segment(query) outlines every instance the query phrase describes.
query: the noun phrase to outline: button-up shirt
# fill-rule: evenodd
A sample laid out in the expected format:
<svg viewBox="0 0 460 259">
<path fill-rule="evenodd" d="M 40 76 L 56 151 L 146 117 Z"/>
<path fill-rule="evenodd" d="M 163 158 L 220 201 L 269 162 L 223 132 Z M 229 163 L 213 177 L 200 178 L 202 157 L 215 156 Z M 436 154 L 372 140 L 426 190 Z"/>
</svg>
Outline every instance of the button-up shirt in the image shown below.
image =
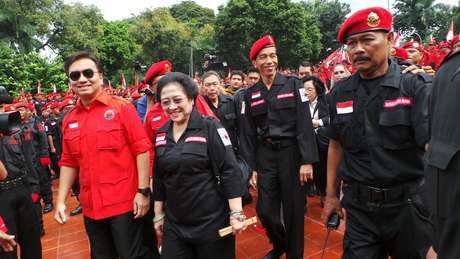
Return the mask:
<svg viewBox="0 0 460 259">
<path fill-rule="evenodd" d="M 133 210 L 133 200 L 137 191 L 138 183 L 136 156 L 151 149 L 151 143 L 148 138 L 133 106 L 121 98 L 110 96 L 102 91 L 88 107 L 84 107 L 79 101 L 74 109 L 69 112 L 64 119 L 62 126 L 63 132 L 63 150 L 60 165 L 79 169 L 80 189 L 80 201 L 85 216 L 94 219 L 100 219 L 122 214 Z"/>
</svg>

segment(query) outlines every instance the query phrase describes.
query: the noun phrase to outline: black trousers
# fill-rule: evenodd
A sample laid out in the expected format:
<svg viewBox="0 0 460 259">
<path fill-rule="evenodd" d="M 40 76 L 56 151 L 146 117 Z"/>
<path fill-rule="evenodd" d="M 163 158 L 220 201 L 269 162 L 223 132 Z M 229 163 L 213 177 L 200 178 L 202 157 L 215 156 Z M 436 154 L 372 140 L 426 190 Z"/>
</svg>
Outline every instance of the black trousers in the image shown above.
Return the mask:
<svg viewBox="0 0 460 259">
<path fill-rule="evenodd" d="M 59 160 L 60 159 L 58 154 L 50 152 L 51 168 L 54 172 L 57 177 L 59 178 L 60 174 L 60 168 L 58 164 Z"/>
<path fill-rule="evenodd" d="M 162 240 L 162 245 L 161 258 L 164 259 L 235 259 L 235 239 L 233 235 L 231 235 L 213 242 L 203 243 L 197 244 L 190 240 L 185 240 L 178 237 L 171 231 L 165 231 Z"/>
<path fill-rule="evenodd" d="M 378 207 L 359 200 L 354 196 L 352 186 L 344 186 L 343 189 L 344 196 L 342 200 L 342 206 L 347 210 L 346 226 L 343 244 L 343 259 L 387 259 L 390 255 L 392 259 L 420 259 L 425 257 L 431 244 L 430 237 L 432 230 L 432 226 L 429 218 L 429 214 L 423 202 L 419 192 L 407 196 L 396 202 L 382 204 Z"/>
<path fill-rule="evenodd" d="M 135 259 L 152 258 L 152 255 L 149 249 L 143 245 L 143 236 L 142 227 L 143 219 L 134 219 L 133 212 L 123 214 L 99 220 L 96 220 L 84 217 L 84 224 L 90 243 L 91 258 L 96 259 L 115 259 L 119 258 L 124 259 Z"/>
<path fill-rule="evenodd" d="M 16 240 L 20 248 L 20 253 L 22 258 L 38 259 L 42 259 L 42 251 L 40 238 L 39 217 L 32 200 L 30 190 L 25 186 L 21 186 L 5 191 L 0 191 L 0 213 L 8 229 L 8 234 L 16 236 Z M 14 251 L 9 253 L 5 253 L 0 248 L 0 258 L 7 259 L 17 258 L 17 254 L 16 247 Z"/>
<path fill-rule="evenodd" d="M 153 200 L 151 197 L 151 205 L 149 210 L 147 214 L 142 218 L 143 222 L 143 227 L 142 225 L 143 231 L 143 243 L 146 248 L 150 250 L 151 254 L 153 255 L 152 259 L 156 259 L 160 258 L 160 255 L 158 249 L 158 243 L 156 235 L 154 228 L 153 220 L 154 218 L 154 213 Z"/>
<path fill-rule="evenodd" d="M 39 177 L 40 183 L 40 195 L 43 200 L 45 204 L 53 203 L 52 188 L 51 172 L 47 166 L 43 166 L 39 164 L 38 163 L 36 170 L 37 168 L 37 173 Z"/>
<path fill-rule="evenodd" d="M 430 211 L 432 214 L 432 219 L 435 227 L 433 243 L 439 259 L 460 258 L 460 246 L 457 244 L 460 239 L 460 153 L 457 153 L 452 159 L 445 171 L 428 165 L 426 171 L 427 197 Z"/>
<path fill-rule="evenodd" d="M 304 186 L 300 185 L 299 173 L 300 165 L 300 152 L 296 144 L 294 145 L 282 148 L 272 148 L 264 144 L 259 144 L 257 152 L 258 194 L 258 199 L 256 207 L 257 214 L 266 230 L 274 249 L 280 252 L 286 252 L 286 258 L 303 258 L 304 246 L 304 212 L 306 201 L 306 192 Z M 282 209 L 283 221 L 281 218 L 281 211 Z"/>
<path fill-rule="evenodd" d="M 318 149 L 319 161 L 313 164 L 313 173 L 314 175 L 313 180 L 318 191 L 321 196 L 325 196 L 326 192 L 327 178 L 327 152 L 328 154 L 327 145 L 326 147 L 322 146 L 318 146 Z"/>
</svg>

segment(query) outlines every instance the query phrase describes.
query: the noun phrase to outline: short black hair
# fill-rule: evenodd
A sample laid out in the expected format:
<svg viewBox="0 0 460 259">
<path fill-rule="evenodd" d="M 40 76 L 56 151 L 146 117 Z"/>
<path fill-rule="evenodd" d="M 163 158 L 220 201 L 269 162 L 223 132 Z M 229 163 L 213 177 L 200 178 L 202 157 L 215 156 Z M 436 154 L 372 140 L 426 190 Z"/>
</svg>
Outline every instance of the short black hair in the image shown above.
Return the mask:
<svg viewBox="0 0 460 259">
<path fill-rule="evenodd" d="M 208 70 L 210 71 L 205 72 L 201 78 L 202 82 L 203 81 L 207 78 L 211 76 L 216 76 L 220 82 L 222 80 L 221 75 L 217 72 L 213 70 Z"/>
<path fill-rule="evenodd" d="M 250 67 L 247 71 L 247 74 L 252 73 L 256 73 L 260 74 L 259 70 L 258 69 L 254 67 Z"/>
<path fill-rule="evenodd" d="M 302 61 L 299 66 L 300 68 L 300 66 L 305 67 L 312 67 L 312 64 L 310 62 L 306 61 Z"/>
<path fill-rule="evenodd" d="M 72 64 L 81 59 L 89 59 L 93 61 L 95 63 L 99 73 L 103 73 L 103 68 L 102 64 L 99 59 L 98 59 L 93 55 L 90 53 L 86 51 L 80 51 L 66 58 L 64 64 L 64 68 L 66 75 L 69 75 L 69 69 Z"/>
<path fill-rule="evenodd" d="M 318 77 L 314 76 L 307 76 L 302 78 L 302 82 L 304 83 L 310 81 L 312 81 L 316 91 L 318 97 L 324 96 L 325 92 L 326 92 L 326 88 L 323 82 Z"/>
<path fill-rule="evenodd" d="M 161 101 L 161 92 L 163 87 L 170 83 L 176 83 L 180 85 L 183 89 L 187 97 L 193 100 L 195 100 L 198 95 L 199 91 L 197 86 L 194 80 L 187 75 L 183 73 L 179 72 L 170 72 L 161 78 L 158 83 L 157 88 L 157 101 Z"/>
<path fill-rule="evenodd" d="M 245 77 L 245 76 L 243 72 L 240 70 L 235 70 L 231 72 L 230 78 L 231 78 L 235 75 L 239 75 L 243 81 Z"/>
</svg>

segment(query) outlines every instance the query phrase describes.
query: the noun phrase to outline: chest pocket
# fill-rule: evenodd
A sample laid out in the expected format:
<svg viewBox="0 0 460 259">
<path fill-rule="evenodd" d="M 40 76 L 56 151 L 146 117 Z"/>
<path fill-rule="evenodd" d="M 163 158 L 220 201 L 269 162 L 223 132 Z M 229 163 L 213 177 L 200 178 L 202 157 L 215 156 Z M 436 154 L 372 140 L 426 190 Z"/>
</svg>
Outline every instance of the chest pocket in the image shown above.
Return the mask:
<svg viewBox="0 0 460 259">
<path fill-rule="evenodd" d="M 112 123 L 108 124 L 101 124 L 97 129 L 97 149 L 106 150 L 115 150 L 120 149 L 124 142 L 121 125 L 117 123 Z"/>
<path fill-rule="evenodd" d="M 257 98 L 255 99 L 251 99 L 250 102 L 250 111 L 252 116 L 258 116 L 263 115 L 267 113 L 267 100 L 266 100 L 262 98 Z"/>
<path fill-rule="evenodd" d="M 226 126 L 233 127 L 235 126 L 236 115 L 234 113 L 224 114 L 225 121 L 223 122 Z"/>
<path fill-rule="evenodd" d="M 411 124 L 410 107 L 404 106 L 406 107 L 397 107 L 389 109 L 383 109 L 380 113 L 379 118 L 379 122 L 381 137 L 381 144 L 384 148 L 389 149 L 395 150 L 404 149 L 410 148 L 415 146 L 415 141 L 413 137 L 413 131 L 411 128 Z"/>
<path fill-rule="evenodd" d="M 182 154 L 187 155 L 191 155 L 199 157 L 206 157 L 207 155 L 207 143 L 195 142 L 194 141 L 192 142 L 185 143 L 182 152 Z"/>
<path fill-rule="evenodd" d="M 66 130 L 63 136 L 64 144 L 66 147 L 69 153 L 74 155 L 79 154 L 80 154 L 81 150 L 80 141 L 80 129 L 70 129 Z"/>
<path fill-rule="evenodd" d="M 346 114 L 337 114 L 331 122 L 333 127 L 334 127 L 338 130 L 341 140 L 342 144 L 348 151 L 352 152 L 360 148 L 363 140 L 365 139 L 362 132 L 364 127 L 358 125 L 354 125 L 357 123 L 353 123 L 353 116 L 358 116 L 358 114 L 352 113 L 348 113 Z"/>
</svg>

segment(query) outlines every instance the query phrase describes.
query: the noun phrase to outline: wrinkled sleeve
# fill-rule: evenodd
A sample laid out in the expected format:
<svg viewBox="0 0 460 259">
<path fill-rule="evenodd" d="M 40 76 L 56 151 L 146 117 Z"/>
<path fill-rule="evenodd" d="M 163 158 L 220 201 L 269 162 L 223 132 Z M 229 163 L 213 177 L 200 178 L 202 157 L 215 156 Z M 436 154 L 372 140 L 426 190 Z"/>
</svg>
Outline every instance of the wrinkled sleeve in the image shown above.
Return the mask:
<svg viewBox="0 0 460 259">
<path fill-rule="evenodd" d="M 241 105 L 243 105 L 238 112 L 238 118 L 239 123 L 238 130 L 240 145 L 240 152 L 243 157 L 247 162 L 252 169 L 257 171 L 256 157 L 257 137 L 257 132 L 255 124 L 251 116 L 250 107 L 250 103 L 248 97 L 248 91 L 245 91 Z"/>
<path fill-rule="evenodd" d="M 137 115 L 134 107 L 130 103 L 122 106 L 121 112 L 122 114 L 122 122 L 124 126 L 127 133 L 127 141 L 131 148 L 132 152 L 136 155 L 149 151 L 152 147 L 151 141 L 148 138 L 141 121 Z"/>
<path fill-rule="evenodd" d="M 76 156 L 71 154 L 70 149 L 70 140 L 75 136 L 73 136 L 69 133 L 67 129 L 68 127 L 68 122 L 65 118 L 62 125 L 63 131 L 63 141 L 62 145 L 63 151 L 62 149 L 61 157 L 59 162 L 59 166 L 65 166 L 69 167 L 78 168 L 79 164 Z M 79 135 L 75 137 L 80 137 Z"/>
</svg>

